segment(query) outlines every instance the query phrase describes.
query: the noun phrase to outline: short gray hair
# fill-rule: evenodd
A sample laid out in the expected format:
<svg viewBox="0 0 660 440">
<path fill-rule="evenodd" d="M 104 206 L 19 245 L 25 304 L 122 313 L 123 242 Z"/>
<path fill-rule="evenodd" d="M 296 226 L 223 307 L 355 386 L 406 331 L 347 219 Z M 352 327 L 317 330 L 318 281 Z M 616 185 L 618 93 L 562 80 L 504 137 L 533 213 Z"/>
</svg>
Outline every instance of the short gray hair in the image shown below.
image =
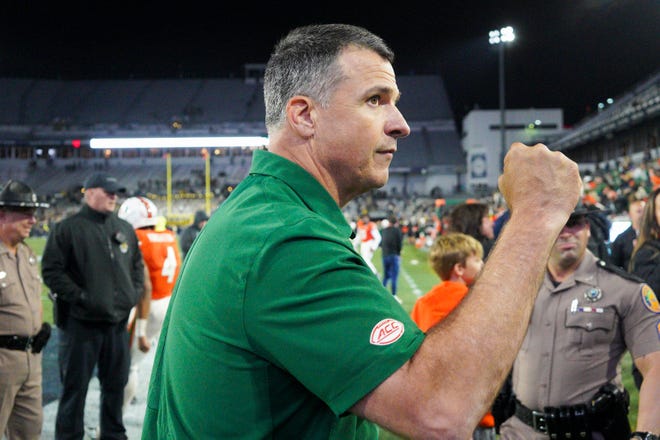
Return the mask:
<svg viewBox="0 0 660 440">
<path fill-rule="evenodd" d="M 264 81 L 265 121 L 268 131 L 281 127 L 285 120 L 286 102 L 295 95 L 304 95 L 316 100 L 323 106 L 327 105 L 334 88 L 342 79 L 342 70 L 336 62 L 343 49 L 349 46 L 354 46 L 372 50 L 392 64 L 394 59 L 394 53 L 380 37 L 361 27 L 343 24 L 322 24 L 305 26 L 294 29 L 277 43 L 266 66 Z"/>
</svg>

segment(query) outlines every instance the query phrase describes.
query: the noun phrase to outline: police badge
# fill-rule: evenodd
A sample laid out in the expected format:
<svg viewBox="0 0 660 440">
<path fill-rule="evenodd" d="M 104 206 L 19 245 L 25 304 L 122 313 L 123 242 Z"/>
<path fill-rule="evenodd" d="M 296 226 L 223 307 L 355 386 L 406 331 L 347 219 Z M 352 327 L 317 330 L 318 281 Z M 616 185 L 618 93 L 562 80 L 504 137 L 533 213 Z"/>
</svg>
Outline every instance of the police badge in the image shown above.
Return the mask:
<svg viewBox="0 0 660 440">
<path fill-rule="evenodd" d="M 602 297 L 602 291 L 600 288 L 594 287 L 585 291 L 584 294 L 585 299 L 591 302 L 599 301 Z"/>
</svg>

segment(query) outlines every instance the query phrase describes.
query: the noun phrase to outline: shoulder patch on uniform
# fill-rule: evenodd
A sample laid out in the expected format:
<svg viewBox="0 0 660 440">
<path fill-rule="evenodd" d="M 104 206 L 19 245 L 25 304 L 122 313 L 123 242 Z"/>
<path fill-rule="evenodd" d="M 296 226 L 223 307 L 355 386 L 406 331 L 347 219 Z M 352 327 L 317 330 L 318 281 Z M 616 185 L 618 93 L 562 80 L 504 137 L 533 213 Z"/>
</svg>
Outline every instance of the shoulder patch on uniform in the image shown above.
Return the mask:
<svg viewBox="0 0 660 440">
<path fill-rule="evenodd" d="M 652 288 L 648 284 L 644 284 L 641 291 L 642 299 L 643 303 L 647 309 L 654 313 L 660 313 L 660 303 L 655 293 Z"/>
<path fill-rule="evenodd" d="M 628 280 L 640 283 L 644 283 L 644 279 L 634 274 L 630 273 L 616 265 L 606 262 L 602 260 L 598 260 L 598 266 L 608 271 L 616 274 Z"/>
<path fill-rule="evenodd" d="M 373 345 L 382 346 L 389 345 L 397 341 L 403 334 L 405 330 L 403 323 L 391 318 L 387 318 L 379 322 L 373 327 L 370 338 L 370 343 Z"/>
</svg>

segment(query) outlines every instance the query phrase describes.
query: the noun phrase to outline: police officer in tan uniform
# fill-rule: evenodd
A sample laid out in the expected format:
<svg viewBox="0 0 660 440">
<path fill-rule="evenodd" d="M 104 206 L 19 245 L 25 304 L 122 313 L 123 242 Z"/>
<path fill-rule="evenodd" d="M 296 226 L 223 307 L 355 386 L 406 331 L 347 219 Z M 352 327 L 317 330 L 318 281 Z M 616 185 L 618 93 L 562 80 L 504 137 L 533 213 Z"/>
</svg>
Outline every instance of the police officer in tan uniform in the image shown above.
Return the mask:
<svg viewBox="0 0 660 440">
<path fill-rule="evenodd" d="M 42 429 L 42 356 L 40 352 L 50 336 L 50 327 L 46 324 L 42 325 L 43 313 L 41 302 L 42 281 L 39 272 L 38 260 L 33 252 L 24 242 L 36 222 L 35 209 L 49 206 L 40 202 L 30 187 L 20 182 L 9 180 L 0 193 L 0 438 L 3 432 L 8 440 L 21 439 L 39 439 Z"/>
<path fill-rule="evenodd" d="M 515 415 L 502 424 L 500 432 L 502 440 L 587 439 L 623 440 L 630 438 L 656 439 L 660 431 L 660 305 L 654 291 L 639 279 L 599 260 L 586 248 L 590 233 L 587 209 L 580 207 L 574 211 L 556 241 L 548 261 L 546 274 L 537 298 L 526 335 L 513 367 L 513 389 L 517 399 Z M 639 395 L 639 408 L 636 432 L 632 433 L 627 420 L 628 397 L 622 385 L 620 361 L 627 349 L 645 377 Z"/>
</svg>

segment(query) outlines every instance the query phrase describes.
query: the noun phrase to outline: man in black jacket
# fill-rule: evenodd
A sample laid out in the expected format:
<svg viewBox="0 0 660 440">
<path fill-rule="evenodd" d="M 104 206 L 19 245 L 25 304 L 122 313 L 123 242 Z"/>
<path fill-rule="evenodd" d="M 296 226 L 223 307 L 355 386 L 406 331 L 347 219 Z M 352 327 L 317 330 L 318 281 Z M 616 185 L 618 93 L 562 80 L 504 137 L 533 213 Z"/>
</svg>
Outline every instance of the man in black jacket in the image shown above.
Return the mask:
<svg viewBox="0 0 660 440">
<path fill-rule="evenodd" d="M 627 211 L 631 224 L 629 227 L 616 237 L 612 244 L 611 249 L 612 253 L 611 262 L 625 270 L 629 269 L 629 263 L 638 234 L 641 219 L 646 202 L 642 199 L 637 198 L 633 196 L 628 201 L 628 206 Z"/>
<path fill-rule="evenodd" d="M 60 329 L 59 364 L 62 389 L 56 421 L 56 439 L 82 439 L 84 431 L 84 410 L 89 381 L 97 365 L 101 391 L 101 408 L 100 429 L 104 439 L 127 439 L 122 418 L 123 391 L 127 381 L 130 362 L 127 323 L 130 311 L 139 301 L 143 289 L 144 267 L 135 232 L 129 223 L 118 218 L 115 213 L 118 192 L 125 191 L 111 175 L 96 172 L 88 178 L 84 186 L 84 204 L 79 212 L 58 223 L 48 238 L 42 261 L 42 274 L 45 283 L 56 296 L 57 324 Z"/>
<path fill-rule="evenodd" d="M 384 220 L 387 226 L 381 231 L 381 235 L 382 239 L 380 245 L 382 249 L 382 257 L 384 277 L 383 278 L 383 285 L 386 287 L 389 281 L 392 294 L 401 304 L 401 300 L 396 296 L 397 290 L 397 284 L 400 267 L 400 256 L 403 244 L 403 234 L 399 226 L 398 220 L 396 216 L 390 216 L 388 220 Z"/>
<path fill-rule="evenodd" d="M 184 230 L 181 235 L 180 240 L 180 245 L 182 253 L 181 257 L 184 259 L 191 247 L 193 242 L 201 230 L 206 224 L 209 218 L 205 211 L 199 210 L 195 212 L 193 223 Z"/>
</svg>

